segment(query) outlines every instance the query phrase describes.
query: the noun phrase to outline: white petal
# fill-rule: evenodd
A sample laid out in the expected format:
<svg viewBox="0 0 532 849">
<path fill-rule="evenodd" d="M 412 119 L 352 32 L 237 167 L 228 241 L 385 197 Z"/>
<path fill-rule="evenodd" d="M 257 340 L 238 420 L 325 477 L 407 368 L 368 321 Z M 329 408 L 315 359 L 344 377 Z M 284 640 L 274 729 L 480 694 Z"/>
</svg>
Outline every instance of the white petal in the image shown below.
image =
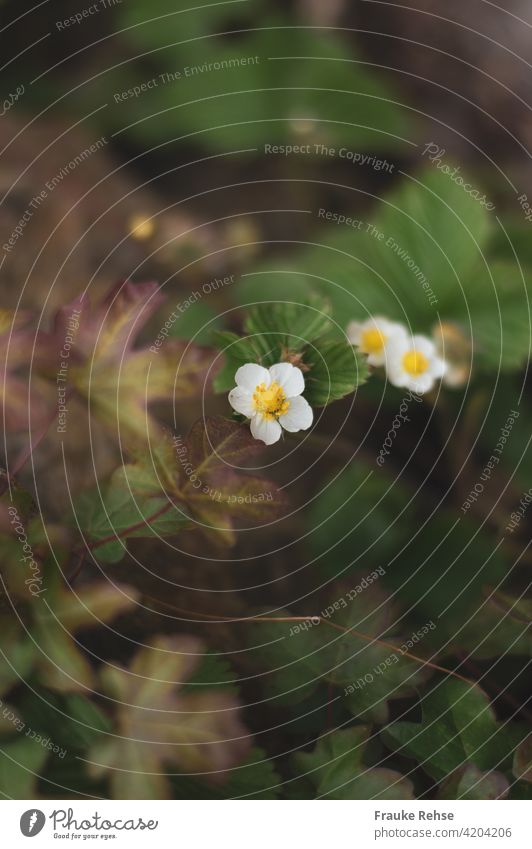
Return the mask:
<svg viewBox="0 0 532 849">
<path fill-rule="evenodd" d="M 351 321 L 348 325 L 346 331 L 346 335 L 350 343 L 357 346 L 360 342 L 363 329 L 363 324 L 359 322 L 355 321 Z"/>
<path fill-rule="evenodd" d="M 369 365 L 376 366 L 380 366 L 384 365 L 386 358 L 386 352 L 384 347 L 379 353 L 372 353 L 367 356 L 367 361 Z"/>
<path fill-rule="evenodd" d="M 251 420 L 250 427 L 252 435 L 255 439 L 263 441 L 266 445 L 270 445 L 276 442 L 280 439 L 282 428 L 277 420 L 265 418 L 260 414 L 256 414 Z"/>
<path fill-rule="evenodd" d="M 387 322 L 387 328 L 385 332 L 389 339 L 398 337 L 404 339 L 408 339 L 408 331 L 405 325 L 398 322 Z"/>
<path fill-rule="evenodd" d="M 387 368 L 389 363 L 399 362 L 402 356 L 406 351 L 408 347 L 406 329 L 402 324 L 382 320 L 378 329 L 384 334 L 385 338 L 384 346 L 382 351 L 368 355 L 368 364 L 375 366 L 384 366 Z"/>
<path fill-rule="evenodd" d="M 236 386 L 229 394 L 228 399 L 230 404 L 235 411 L 249 418 L 253 415 L 255 411 L 252 400 L 252 394 L 247 390 L 240 386 Z"/>
<path fill-rule="evenodd" d="M 404 371 L 402 364 L 402 359 L 404 355 L 409 349 L 407 338 L 405 334 L 399 333 L 390 337 L 385 345 L 383 362 L 390 380 L 394 385 L 404 385 L 396 382 Z"/>
<path fill-rule="evenodd" d="M 412 392 L 416 392 L 418 394 L 423 394 L 430 391 L 433 388 L 435 381 L 428 371 L 424 374 L 417 377 L 412 377 L 406 385 Z"/>
<path fill-rule="evenodd" d="M 432 376 L 437 379 L 442 378 L 446 374 L 448 369 L 446 361 L 436 356 L 431 360 L 430 367 L 429 371 Z"/>
<path fill-rule="evenodd" d="M 422 335 L 415 335 L 411 337 L 411 347 L 422 354 L 429 359 L 436 355 L 436 347 L 433 341 L 427 337 Z"/>
<path fill-rule="evenodd" d="M 411 338 L 399 324 L 397 331 L 390 334 L 385 344 L 385 349 L 395 356 L 405 352 L 411 348 Z"/>
<path fill-rule="evenodd" d="M 306 400 L 300 396 L 289 398 L 289 409 L 285 414 L 279 417 L 279 422 L 286 431 L 295 432 L 308 429 L 312 425 L 313 419 L 313 413 L 312 409 Z"/>
<path fill-rule="evenodd" d="M 387 365 L 386 372 L 387 378 L 392 385 L 398 387 L 405 387 L 409 385 L 409 375 L 400 367 L 398 367 L 395 363 L 392 365 Z"/>
<path fill-rule="evenodd" d="M 264 383 L 268 387 L 270 383 L 270 375 L 267 369 L 257 364 L 249 363 L 239 368 L 235 375 L 235 381 L 238 386 L 253 392 L 259 384 Z"/>
<path fill-rule="evenodd" d="M 300 369 L 289 363 L 280 363 L 271 367 L 269 371 L 272 381 L 276 381 L 281 387 L 285 393 L 287 397 L 291 397 L 299 395 L 304 391 L 305 385 L 303 374 Z"/>
<path fill-rule="evenodd" d="M 406 334 L 406 327 L 400 323 L 391 321 L 381 316 L 377 316 L 365 322 L 365 329 L 377 329 L 386 336 L 389 337 L 399 332 Z"/>
</svg>

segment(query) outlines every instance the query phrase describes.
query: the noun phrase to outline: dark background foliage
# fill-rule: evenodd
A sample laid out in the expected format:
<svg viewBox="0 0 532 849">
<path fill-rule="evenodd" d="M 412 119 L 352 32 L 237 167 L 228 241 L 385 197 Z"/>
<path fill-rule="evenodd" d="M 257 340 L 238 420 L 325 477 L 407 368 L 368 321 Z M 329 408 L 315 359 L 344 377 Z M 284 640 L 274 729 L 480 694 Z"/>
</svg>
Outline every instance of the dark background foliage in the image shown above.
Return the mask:
<svg viewBox="0 0 532 849">
<path fill-rule="evenodd" d="M 63 1 L 26 9 L 14 2 L 2 3 L 3 97 L 24 89 L 0 120 L 3 244 L 40 191 L 47 196 L 1 264 L 3 311 L 29 311 L 10 337 L 11 318 L 0 326 L 0 344 L 7 363 L 4 405 L 7 412 L 1 528 L 2 626 L 0 793 L 7 797 L 339 798 L 529 798 L 531 777 L 529 732 L 530 514 L 507 530 L 531 485 L 529 389 L 531 225 L 518 198 L 531 195 L 528 8 L 515 0 L 504 11 L 484 1 L 417 4 L 254 0 L 216 4 L 137 0 L 110 3 L 72 24 L 57 26 L 88 5 Z M 438 327 L 463 379 L 408 404 L 408 415 L 383 466 L 375 463 L 406 393 L 385 385 L 345 343 L 345 326 L 379 312 L 429 335 Z M 264 451 L 230 412 L 226 397 L 238 364 L 261 359 L 268 366 L 288 353 L 304 366 L 316 423 L 309 439 L 296 435 Z M 57 433 L 55 373 L 71 310 L 86 291 L 79 334 L 69 365 L 68 427 Z M 13 503 L 47 588 L 43 598 L 31 597 L 20 576 L 20 550 L 7 509 Z M 438 298 L 435 308 L 406 263 L 371 235 L 368 225 L 390 236 L 424 272 Z M 142 708 L 206 715 L 205 726 L 177 719 L 169 730 L 145 729 Z M 488 212 L 423 153 L 429 144 L 496 208 Z M 179 314 L 157 354 L 149 350 L 177 304 Z M 261 60 L 217 71 L 200 69 L 238 56 Z M 309 154 L 267 153 L 265 145 L 308 145 Z M 184 462 L 189 460 L 207 490 L 197 498 Z M 323 218 L 320 209 L 361 221 L 360 229 Z M 101 147 L 73 168 L 67 165 L 102 137 Z M 247 503 L 244 496 L 273 493 L 271 501 Z M 197 743 L 202 735 L 214 742 L 205 757 Z M 125 669 L 146 676 L 137 689 Z M 114 734 L 130 742 L 113 749 Z M 124 93 L 154 81 L 136 96 Z"/>
</svg>

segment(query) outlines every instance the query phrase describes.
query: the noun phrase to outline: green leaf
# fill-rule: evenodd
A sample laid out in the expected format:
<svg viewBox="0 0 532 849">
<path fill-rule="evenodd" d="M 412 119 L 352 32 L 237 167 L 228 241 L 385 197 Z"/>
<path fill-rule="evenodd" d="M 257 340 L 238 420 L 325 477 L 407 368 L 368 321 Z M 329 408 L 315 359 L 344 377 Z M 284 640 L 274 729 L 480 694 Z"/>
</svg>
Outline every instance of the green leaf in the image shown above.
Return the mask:
<svg viewBox="0 0 532 849">
<path fill-rule="evenodd" d="M 309 369 L 306 379 L 305 396 L 311 406 L 318 407 L 325 406 L 350 394 L 360 385 L 365 382 L 368 375 L 368 367 L 366 363 L 366 358 L 361 355 L 349 344 L 345 342 L 322 342 L 309 348 L 305 355 L 305 364 Z"/>
<path fill-rule="evenodd" d="M 333 34 L 299 26 L 293 18 L 267 16 L 253 4 L 235 3 L 205 10 L 203 24 L 198 23 L 202 12 L 192 12 L 151 22 L 153 15 L 140 12 L 126 17 L 138 26 L 126 34 L 144 51 L 150 51 L 154 82 L 137 96 L 127 95 L 116 102 L 113 113 L 101 117 L 113 127 L 128 127 L 128 133 L 143 142 L 166 142 L 177 135 L 193 135 L 196 143 L 215 150 L 244 149 L 274 143 L 309 144 L 309 153 L 298 158 L 315 161 L 314 144 L 337 145 L 336 159 L 343 144 L 355 153 L 365 149 L 374 152 L 405 147 L 409 121 L 408 113 L 398 105 L 389 81 L 382 82 L 375 72 L 368 72 L 366 63 L 353 57 L 353 46 Z M 196 33 L 221 27 L 219 18 L 250 17 L 256 22 L 259 14 L 261 25 L 250 30 L 244 25 L 236 38 L 204 38 L 198 42 Z M 105 77 L 106 91 L 110 86 L 118 93 L 148 81 L 119 70 Z M 86 97 L 99 98 L 104 82 L 96 79 Z M 171 26 L 178 27 L 178 36 L 169 40 L 168 33 Z M 150 121 L 146 113 L 146 98 L 150 104 Z M 161 71 L 176 75 L 161 79 Z M 167 2 L 167 13 L 177 11 Z"/>
<path fill-rule="evenodd" d="M 22 630 L 16 626 L 11 618 L 1 617 L 0 622 L 2 637 L 0 653 L 0 696 L 2 696 L 19 683 L 27 678 L 33 666 L 35 659 L 35 646 L 24 635 Z"/>
<path fill-rule="evenodd" d="M 421 330 L 436 319 L 435 311 L 410 264 L 410 258 L 426 277 L 438 301 L 438 310 L 443 316 L 459 302 L 461 314 L 466 312 L 467 289 L 463 295 L 460 287 L 465 285 L 469 274 L 483 258 L 482 250 L 493 228 L 488 211 L 444 173 L 432 166 L 406 181 L 386 199 L 376 221 L 377 229 L 384 234 L 384 239 L 377 239 L 371 234 L 364 234 L 364 243 L 369 250 L 363 258 L 375 262 L 370 266 L 389 283 L 397 300 L 394 315 L 401 318 L 406 314 L 412 323 Z"/>
<path fill-rule="evenodd" d="M 235 374 L 238 368 L 247 363 L 260 361 L 261 353 L 253 339 L 241 337 L 234 333 L 227 331 L 214 332 L 214 338 L 222 353 L 225 361 L 224 367 L 214 378 L 213 385 L 216 392 L 227 392 L 235 386 Z"/>
<path fill-rule="evenodd" d="M 417 618 L 425 621 L 432 619 L 438 623 L 437 636 L 443 646 L 450 638 L 456 643 L 463 627 L 467 628 L 468 618 L 479 609 L 479 601 L 485 585 L 496 583 L 506 574 L 506 563 L 501 553 L 495 550 L 490 538 L 483 534 L 477 523 L 465 517 L 458 520 L 452 512 L 440 510 L 412 535 L 411 542 L 398 553 L 386 574 L 386 582 L 396 590 L 403 605 L 414 610 Z"/>
<path fill-rule="evenodd" d="M 218 333 L 217 337 L 226 358 L 226 366 L 215 382 L 215 387 L 219 392 L 233 387 L 236 370 L 245 363 L 256 362 L 268 367 L 280 362 L 288 361 L 302 369 L 305 376 L 305 397 L 312 406 L 319 407 L 340 399 L 351 393 L 366 380 L 368 373 L 366 358 L 357 353 L 352 345 L 344 341 L 333 341 L 330 337 L 335 330 L 330 318 L 330 305 L 321 298 L 307 296 L 302 303 L 266 302 L 251 309 L 244 325 L 248 336 L 241 339 L 232 333 Z"/>
<path fill-rule="evenodd" d="M 513 495 L 508 504 L 508 522 L 512 510 L 519 508 L 519 500 L 529 488 L 532 477 L 532 443 L 529 423 L 532 418 L 532 406 L 528 401 L 526 393 L 521 397 L 520 381 L 507 378 L 494 387 L 487 388 L 477 401 L 477 412 L 474 420 L 479 422 L 478 429 L 484 455 L 489 459 L 499 445 L 499 453 L 493 456 L 499 457 L 501 470 L 509 481 L 511 476 L 520 495 Z M 476 432 L 471 439 L 476 438 Z M 466 448 L 471 448 L 472 442 Z"/>
<path fill-rule="evenodd" d="M 20 739 L 0 745 L 0 794 L 8 799 L 35 799 L 40 797 L 37 791 L 37 782 L 49 753 L 47 749 L 31 738 L 24 736 Z"/>
<path fill-rule="evenodd" d="M 285 495 L 273 481 L 261 477 L 242 473 L 241 468 L 263 449 L 263 445 L 252 437 L 248 427 L 221 417 L 210 417 L 196 422 L 185 440 L 177 448 L 181 470 L 181 497 L 202 531 L 220 543 L 231 545 L 235 540 L 236 522 L 250 522 L 264 524 L 277 517 L 288 504 Z"/>
<path fill-rule="evenodd" d="M 311 695 L 323 683 L 329 683 L 341 697 L 346 708 L 356 717 L 369 717 L 381 723 L 388 719 L 388 701 L 411 695 L 428 672 L 422 664 L 409 658 L 405 652 L 413 651 L 418 656 L 421 649 L 411 649 L 405 641 L 388 633 L 397 634 L 396 615 L 390 597 L 375 584 L 356 591 L 357 578 L 350 583 L 336 583 L 322 607 L 319 625 L 310 619 L 301 623 L 265 622 L 251 626 L 252 645 L 256 646 L 257 662 L 263 671 L 261 686 L 281 704 L 297 704 Z M 427 625 L 416 638 L 415 643 L 421 642 L 430 629 Z M 289 611 L 279 611 L 279 617 L 290 615 Z"/>
<path fill-rule="evenodd" d="M 486 597 L 478 601 L 467 621 L 456 621 L 455 639 L 448 648 L 448 653 L 468 650 L 471 656 L 479 659 L 492 658 L 502 655 L 520 655 L 528 657 L 532 656 L 532 638 L 530 632 L 530 622 L 532 618 L 530 603 L 523 599 L 517 600 L 503 593 L 486 588 L 483 593 Z"/>
<path fill-rule="evenodd" d="M 86 584 L 75 592 L 63 584 L 61 574 L 53 567 L 46 572 L 44 584 L 45 590 L 42 596 L 34 598 L 30 608 L 32 623 L 30 627 L 35 655 L 34 660 L 41 682 L 47 687 L 64 692 L 89 689 L 95 685 L 93 671 L 86 655 L 81 651 L 74 634 L 78 629 L 100 627 L 133 607 L 140 596 L 137 591 L 129 586 L 100 582 Z"/>
<path fill-rule="evenodd" d="M 309 545 L 312 556 L 319 559 L 320 567 L 329 578 L 341 577 L 348 570 L 366 569 L 365 575 L 370 574 L 377 569 L 383 575 L 387 563 L 401 548 L 410 537 L 409 521 L 415 521 L 412 512 L 403 512 L 411 496 L 409 489 L 400 481 L 396 481 L 375 465 L 372 469 L 367 463 L 356 461 L 322 487 L 319 498 L 315 499 L 308 514 Z"/>
<path fill-rule="evenodd" d="M 298 705 L 309 698 L 316 690 L 330 668 L 327 652 L 327 643 L 320 632 L 321 626 L 313 625 L 310 620 L 302 623 L 264 622 L 251 625 L 247 644 L 255 649 L 256 659 L 255 663 L 261 671 L 261 687 L 274 701 L 274 705 Z M 281 609 L 275 612 L 278 617 L 288 617 L 293 615 L 290 610 Z"/>
<path fill-rule="evenodd" d="M 469 313 L 466 317 L 454 307 L 454 314 L 461 318 L 466 335 L 473 335 L 473 364 L 489 372 L 517 370 L 525 365 L 530 357 L 532 342 L 530 313 L 531 309 L 530 303 L 532 290 L 530 283 L 531 272 L 528 268 L 522 269 L 507 262 L 485 264 L 468 277 L 466 294 L 468 299 Z M 449 305 L 448 314 L 452 316 L 453 308 Z"/>
<path fill-rule="evenodd" d="M 330 318 L 331 308 L 329 303 L 318 297 L 313 297 L 297 303 L 281 302 L 268 302 L 256 305 L 249 313 L 244 324 L 246 332 L 252 337 L 253 344 L 261 351 L 261 364 L 267 367 L 287 359 L 287 354 L 297 354 L 304 350 L 316 340 L 334 328 Z"/>
<path fill-rule="evenodd" d="M 94 544 L 109 537 L 115 537 L 105 544 L 96 546 L 95 554 L 99 562 L 119 562 L 127 552 L 125 540 L 132 538 L 167 537 L 173 536 L 190 524 L 190 519 L 181 508 L 173 506 L 167 497 L 146 497 L 136 494 L 134 490 L 147 485 L 148 479 L 144 468 L 125 467 L 120 469 L 113 475 L 109 484 L 103 491 L 96 489 L 81 494 L 76 503 L 76 516 L 80 526 L 90 543 Z M 128 477 L 128 469 L 131 476 L 131 482 Z"/>
<path fill-rule="evenodd" d="M 183 312 L 179 314 L 178 319 L 172 326 L 170 330 L 170 336 L 176 338 L 193 340 L 194 344 L 199 345 L 209 345 L 212 341 L 213 331 L 220 330 L 223 324 L 223 319 L 212 306 L 202 301 L 198 301 Z"/>
<path fill-rule="evenodd" d="M 290 279 L 290 289 L 285 288 L 284 299 L 295 300 L 289 293 L 311 285 L 333 303 L 333 316 L 344 329 L 351 319 L 365 320 L 369 315 L 382 315 L 408 323 L 417 332 L 429 331 L 438 319 L 438 314 L 468 316 L 468 280 L 484 262 L 484 250 L 493 227 L 488 212 L 449 178 L 434 168 L 427 168 L 381 199 L 379 208 L 357 228 L 337 224 L 320 228 L 312 240 L 313 246 L 301 250 L 292 262 L 284 262 L 282 272 L 270 262 L 265 268 L 270 274 L 258 274 L 233 292 L 241 301 L 264 300 L 283 296 L 278 290 L 283 278 Z"/>
<path fill-rule="evenodd" d="M 400 753 L 416 759 L 426 772 L 437 780 L 443 779 L 469 761 L 484 772 L 497 768 L 502 770 L 511 764 L 512 755 L 524 731 L 520 727 L 496 722 L 494 712 L 486 695 L 478 688 L 457 680 L 447 680 L 423 696 L 421 703 L 423 719 L 421 723 L 397 722 L 387 727 L 383 733 L 383 740 Z"/>
<path fill-rule="evenodd" d="M 36 693 L 26 694 L 22 701 L 22 712 L 27 724 L 42 734 L 48 735 L 52 743 L 66 749 L 67 753 L 83 751 L 100 739 L 102 732 L 111 733 L 112 725 L 108 718 L 92 700 L 79 693 L 57 693 L 46 689 Z"/>
<path fill-rule="evenodd" d="M 346 730 L 336 731 L 321 738 L 312 752 L 297 754 L 294 759 L 296 767 L 301 773 L 305 773 L 315 786 L 317 796 L 332 799 L 404 799 L 413 799 L 413 785 L 409 780 L 394 770 L 386 768 L 366 767 L 363 762 L 364 753 L 370 733 L 369 726 L 357 726 Z"/>
</svg>

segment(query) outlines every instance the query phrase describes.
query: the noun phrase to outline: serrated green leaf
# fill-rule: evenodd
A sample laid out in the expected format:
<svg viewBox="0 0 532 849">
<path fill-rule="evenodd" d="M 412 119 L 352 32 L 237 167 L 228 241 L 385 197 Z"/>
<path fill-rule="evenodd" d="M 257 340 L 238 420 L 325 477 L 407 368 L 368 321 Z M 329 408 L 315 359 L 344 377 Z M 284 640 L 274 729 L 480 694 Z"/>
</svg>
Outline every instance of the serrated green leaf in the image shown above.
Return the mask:
<svg viewBox="0 0 532 849">
<path fill-rule="evenodd" d="M 320 739 L 312 753 L 298 753 L 294 759 L 297 769 L 308 777 L 316 787 L 317 796 L 332 799 L 413 799 L 413 787 L 412 782 L 393 769 L 377 767 L 365 767 L 363 761 L 364 752 L 370 732 L 369 726 L 357 726 L 352 728 L 331 733 Z"/>
<path fill-rule="evenodd" d="M 261 364 L 267 367 L 286 360 L 288 352 L 295 354 L 302 352 L 310 344 L 332 330 L 334 326 L 330 319 L 331 308 L 329 303 L 318 297 L 312 297 L 301 302 L 291 303 L 287 302 L 258 304 L 250 310 L 244 324 L 245 330 L 252 338 L 254 345 L 261 350 Z"/>
<path fill-rule="evenodd" d="M 383 733 L 383 738 L 392 748 L 405 755 L 415 758 L 427 773 L 438 780 L 443 779 L 469 761 L 482 771 L 488 771 L 496 768 L 502 770 L 511 763 L 512 754 L 524 732 L 520 726 L 497 722 L 489 700 L 480 688 L 455 680 L 448 680 L 439 684 L 422 698 L 421 704 L 423 718 L 421 723 L 397 722 L 387 727 Z"/>
<path fill-rule="evenodd" d="M 345 342 L 320 342 L 308 348 L 305 354 L 305 365 L 310 369 L 305 376 L 305 396 L 311 406 L 316 407 L 325 406 L 350 394 L 366 380 L 369 372 L 365 357 L 361 355 L 349 344 Z"/>
<path fill-rule="evenodd" d="M 225 392 L 233 388 L 235 384 L 235 374 L 238 368 L 247 363 L 260 361 L 261 354 L 259 349 L 251 338 L 240 337 L 236 334 L 228 331 L 218 331 L 213 334 L 215 342 L 223 354 L 225 365 L 214 378 L 213 385 L 216 392 Z"/>
</svg>

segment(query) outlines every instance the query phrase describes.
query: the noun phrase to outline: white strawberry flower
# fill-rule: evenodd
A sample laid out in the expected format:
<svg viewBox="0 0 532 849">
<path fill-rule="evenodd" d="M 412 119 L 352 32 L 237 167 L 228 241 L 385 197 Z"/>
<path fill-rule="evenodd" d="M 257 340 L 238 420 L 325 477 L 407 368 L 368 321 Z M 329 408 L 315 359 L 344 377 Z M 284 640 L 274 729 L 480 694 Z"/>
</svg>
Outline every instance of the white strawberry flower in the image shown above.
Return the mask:
<svg viewBox="0 0 532 849">
<path fill-rule="evenodd" d="M 386 356 L 385 350 L 388 343 L 393 337 L 399 334 L 406 335 L 406 330 L 403 325 L 389 320 L 380 316 L 374 316 L 362 322 L 353 321 L 349 323 L 346 331 L 349 342 L 357 347 L 363 353 L 367 354 L 367 362 L 373 366 L 381 366 L 385 364 Z"/>
<path fill-rule="evenodd" d="M 249 363 L 237 369 L 235 377 L 236 387 L 228 394 L 229 402 L 235 411 L 250 419 L 250 429 L 254 438 L 262 441 L 267 445 L 273 444 L 280 439 L 283 428 L 290 433 L 308 429 L 313 423 L 313 412 L 309 404 L 301 395 L 305 387 L 305 383 L 302 371 L 289 363 L 279 363 L 268 369 L 257 364 Z"/>
<path fill-rule="evenodd" d="M 432 389 L 436 381 L 445 375 L 447 368 L 447 364 L 438 354 L 437 348 L 433 341 L 423 335 L 409 335 L 405 333 L 393 336 L 386 345 L 386 367 L 387 377 L 394 386 L 406 388 L 419 394 L 426 393 Z"/>
</svg>

